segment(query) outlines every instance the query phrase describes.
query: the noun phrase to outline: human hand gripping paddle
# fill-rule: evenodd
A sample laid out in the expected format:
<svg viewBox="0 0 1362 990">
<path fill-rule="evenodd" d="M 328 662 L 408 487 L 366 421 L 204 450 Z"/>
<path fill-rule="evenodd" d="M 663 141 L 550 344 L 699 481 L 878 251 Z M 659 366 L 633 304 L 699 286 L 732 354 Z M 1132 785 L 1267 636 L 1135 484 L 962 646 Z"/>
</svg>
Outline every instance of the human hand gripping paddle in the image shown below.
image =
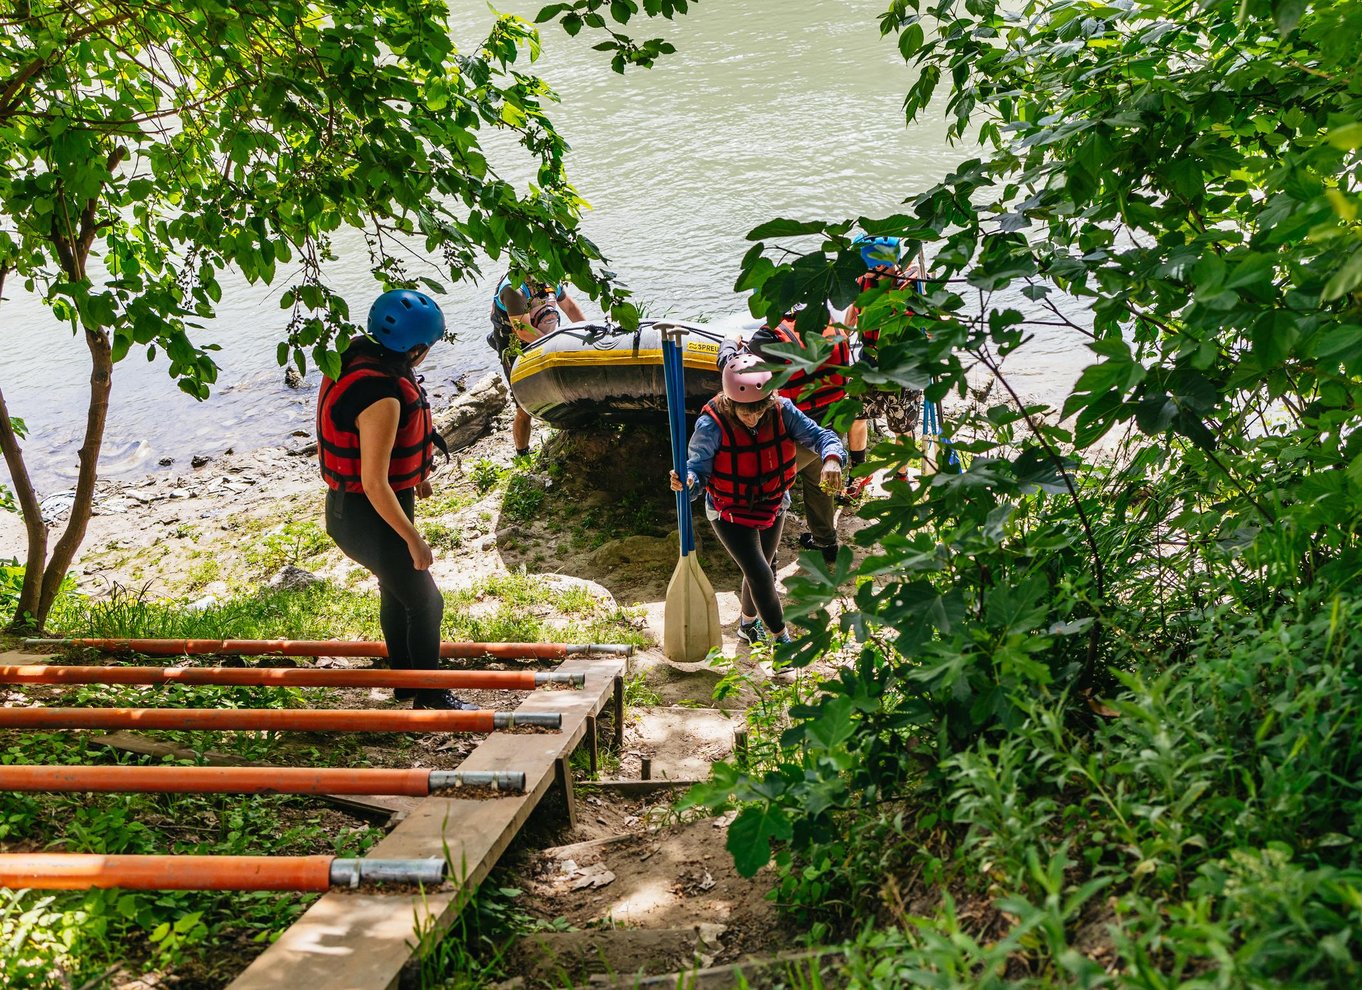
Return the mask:
<svg viewBox="0 0 1362 990">
<path fill-rule="evenodd" d="M 694 553 L 694 540 L 685 453 L 684 371 L 680 340 L 686 331 L 683 326 L 656 324 L 662 335 L 663 363 L 674 470 L 676 476 L 682 480 L 681 490 L 676 492 L 680 556 L 668 586 L 665 602 L 663 649 L 667 658 L 679 662 L 694 662 L 705 659 L 710 650 L 721 645 L 721 631 L 715 594 Z"/>
</svg>

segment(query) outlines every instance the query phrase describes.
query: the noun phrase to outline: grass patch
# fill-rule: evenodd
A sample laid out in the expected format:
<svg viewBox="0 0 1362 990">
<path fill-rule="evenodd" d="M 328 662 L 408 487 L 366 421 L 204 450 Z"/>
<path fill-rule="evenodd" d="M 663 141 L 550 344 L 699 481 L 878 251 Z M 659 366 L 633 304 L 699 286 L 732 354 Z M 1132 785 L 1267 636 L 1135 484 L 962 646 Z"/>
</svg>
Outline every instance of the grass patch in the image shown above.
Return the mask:
<svg viewBox="0 0 1362 990">
<path fill-rule="evenodd" d="M 490 459 L 484 457 L 473 463 L 468 472 L 469 479 L 480 496 L 485 494 L 501 486 L 511 474 L 511 469 L 500 465 Z"/>
<path fill-rule="evenodd" d="M 453 527 L 437 522 L 425 522 L 421 526 L 422 535 L 430 546 L 436 549 L 447 550 L 456 550 L 463 546 L 464 540 L 462 527 Z"/>
<path fill-rule="evenodd" d="M 0 985 L 42 989 L 104 985 L 113 970 L 166 970 L 194 985 L 222 985 L 243 962 L 295 921 L 316 896 L 247 892 L 89 890 L 68 892 L 0 891 Z M 305 798 L 267 795 L 69 794 L 21 793 L 0 797 L 0 842 L 7 850 L 47 848 L 96 854 L 301 855 L 361 855 L 383 836 L 379 829 L 342 825 Z M 0 733 L 0 764 L 156 765 L 161 761 L 123 754 L 90 744 L 85 733 Z M 222 945 L 242 945 L 237 953 L 223 954 Z M 227 748 L 224 738 L 215 738 L 212 748 Z"/>
<path fill-rule="evenodd" d="M 108 599 L 94 600 L 71 594 L 58 598 L 48 624 L 55 635 L 112 638 L 190 638 L 275 639 L 380 638 L 377 595 L 345 589 L 323 582 L 299 591 L 260 590 L 190 610 L 178 602 L 149 599 L 144 593 L 116 587 Z"/>
<path fill-rule="evenodd" d="M 541 481 L 531 475 L 515 474 L 507 484 L 503 499 L 502 508 L 503 516 L 518 521 L 531 521 L 538 516 L 548 494 Z"/>
<path fill-rule="evenodd" d="M 247 545 L 243 550 L 243 558 L 254 573 L 264 576 L 270 575 L 287 565 L 300 566 L 334 548 L 334 544 L 321 526 L 313 520 L 294 520 L 286 523 L 265 535 L 257 542 Z"/>
<path fill-rule="evenodd" d="M 462 591 L 447 595 L 445 626 L 447 638 L 480 641 L 531 641 L 620 643 L 643 646 L 647 640 L 637 629 L 629 612 L 591 595 L 579 586 L 560 589 L 523 571 L 489 577 Z M 572 617 L 566 623 L 549 620 L 559 615 Z"/>
</svg>

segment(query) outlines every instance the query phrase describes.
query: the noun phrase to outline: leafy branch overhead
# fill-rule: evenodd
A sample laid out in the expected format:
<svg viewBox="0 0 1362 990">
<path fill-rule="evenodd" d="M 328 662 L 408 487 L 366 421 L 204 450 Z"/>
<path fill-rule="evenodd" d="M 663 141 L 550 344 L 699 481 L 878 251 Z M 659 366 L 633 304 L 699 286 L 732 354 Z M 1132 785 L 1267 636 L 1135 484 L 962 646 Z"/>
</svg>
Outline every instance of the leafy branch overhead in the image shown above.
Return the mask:
<svg viewBox="0 0 1362 990">
<path fill-rule="evenodd" d="M 611 53 L 611 65 L 615 72 L 624 73 L 626 66 L 651 67 L 659 57 L 674 53 L 676 47 L 660 37 L 638 41 L 611 26 L 625 25 L 640 12 L 640 4 L 634 0 L 576 0 L 570 3 L 555 3 L 543 7 L 536 16 L 536 23 L 544 23 L 557 19 L 567 34 L 576 36 L 585 28 L 606 34 L 608 39 L 593 46 L 594 50 Z M 642 11 L 649 18 L 660 16 L 670 20 L 677 14 L 685 14 L 698 0 L 642 0 Z"/>
<path fill-rule="evenodd" d="M 286 279 L 285 308 L 292 310 L 284 347 L 293 359 L 331 366 L 330 349 L 353 330 L 348 302 L 325 283 L 335 230 L 348 226 L 364 231 L 378 281 L 431 287 L 477 274 L 478 251 L 571 280 L 619 305 L 623 294 L 603 275 L 598 250 L 576 230 L 581 203 L 564 172 L 565 145 L 544 113 L 554 94 L 528 69 L 539 48 L 534 26 L 511 16 L 500 16 L 485 42 L 465 52 L 456 49 L 447 32 L 445 4 L 413 1 L 382 3 L 207 3 L 149 7 L 114 3 L 34 4 L 0 38 L 0 144 L 9 167 L 0 181 L 0 201 L 9 220 L 0 231 L 0 258 L 51 302 L 58 316 L 88 330 L 111 329 L 116 358 L 137 346 L 165 350 L 183 389 L 202 398 L 215 375 L 209 349 L 192 339 L 192 328 L 221 301 L 220 272 L 236 267 L 253 283 Z M 479 134 L 511 129 L 537 165 L 535 187 L 522 191 L 495 173 L 480 147 Z M 94 251 L 107 278 L 85 273 L 80 248 Z"/>
</svg>

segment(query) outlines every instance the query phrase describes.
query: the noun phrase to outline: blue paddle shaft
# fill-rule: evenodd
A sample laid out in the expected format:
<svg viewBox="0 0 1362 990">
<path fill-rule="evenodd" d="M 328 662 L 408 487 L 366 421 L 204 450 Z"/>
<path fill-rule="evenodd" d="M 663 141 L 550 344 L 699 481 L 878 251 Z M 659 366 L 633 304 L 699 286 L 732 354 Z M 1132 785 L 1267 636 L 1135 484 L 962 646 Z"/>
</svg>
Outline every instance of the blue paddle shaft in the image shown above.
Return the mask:
<svg viewBox="0 0 1362 990">
<path fill-rule="evenodd" d="M 662 343 L 664 379 L 666 393 L 674 470 L 684 486 L 687 481 L 684 429 L 684 386 L 682 356 L 677 342 L 664 334 Z M 685 557 L 693 548 L 689 491 L 685 488 L 676 493 L 680 554 Z"/>
</svg>

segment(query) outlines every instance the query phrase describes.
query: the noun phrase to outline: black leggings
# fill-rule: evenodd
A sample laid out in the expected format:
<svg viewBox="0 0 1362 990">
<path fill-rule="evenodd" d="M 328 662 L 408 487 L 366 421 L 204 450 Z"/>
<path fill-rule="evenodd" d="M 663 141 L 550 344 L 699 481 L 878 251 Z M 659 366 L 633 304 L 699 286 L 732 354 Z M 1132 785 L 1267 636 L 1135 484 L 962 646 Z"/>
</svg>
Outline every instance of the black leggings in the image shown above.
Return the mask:
<svg viewBox="0 0 1362 990">
<path fill-rule="evenodd" d="M 740 596 L 741 611 L 744 616 L 759 615 L 772 634 L 779 634 L 784 628 L 783 610 L 776 588 L 774 565 L 786 515 L 782 511 L 769 528 L 759 529 L 718 519 L 710 519 L 716 534 L 743 574 Z"/>
<path fill-rule="evenodd" d="M 346 556 L 368 569 L 378 578 L 380 590 L 380 623 L 389 654 L 389 666 L 393 669 L 433 669 L 438 666 L 440 638 L 444 601 L 429 571 L 415 570 L 407 544 L 387 522 L 382 519 L 364 494 L 328 491 L 325 529 Z M 395 494 L 408 519 L 414 519 L 415 490 L 408 489 Z"/>
</svg>

